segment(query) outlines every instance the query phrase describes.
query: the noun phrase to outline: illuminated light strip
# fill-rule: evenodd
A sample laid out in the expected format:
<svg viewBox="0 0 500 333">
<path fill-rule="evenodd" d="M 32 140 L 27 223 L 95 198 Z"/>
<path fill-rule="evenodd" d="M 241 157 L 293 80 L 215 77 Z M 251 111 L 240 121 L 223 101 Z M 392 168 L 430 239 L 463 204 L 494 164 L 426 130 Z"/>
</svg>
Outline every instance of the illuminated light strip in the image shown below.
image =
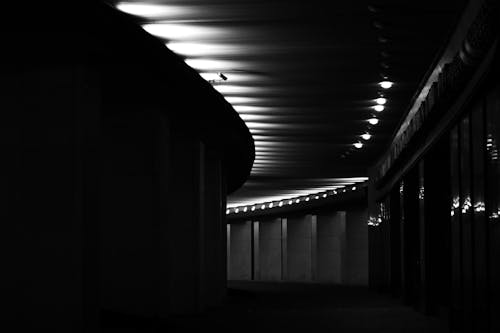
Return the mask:
<svg viewBox="0 0 500 333">
<path fill-rule="evenodd" d="M 338 188 L 335 190 L 330 190 L 318 192 L 313 194 L 303 195 L 296 197 L 257 203 L 242 205 L 233 206 L 226 209 L 226 215 L 233 213 L 237 214 L 242 210 L 247 213 L 249 207 L 252 207 L 250 211 L 255 211 L 255 207 L 259 207 L 263 210 L 268 209 L 282 207 L 287 203 L 289 205 L 298 204 L 302 202 L 307 203 L 313 198 L 316 200 L 328 198 L 329 196 L 336 195 L 340 193 L 345 193 L 350 190 L 351 191 L 355 191 L 360 189 L 360 185 L 354 186 Z"/>
<path fill-rule="evenodd" d="M 182 15 L 191 14 L 194 12 L 190 10 L 183 6 L 162 5 L 156 4 L 145 4 L 130 2 L 121 2 L 116 5 L 117 9 L 128 14 L 141 17 L 153 19 L 164 18 L 169 17 L 176 18 Z"/>
</svg>

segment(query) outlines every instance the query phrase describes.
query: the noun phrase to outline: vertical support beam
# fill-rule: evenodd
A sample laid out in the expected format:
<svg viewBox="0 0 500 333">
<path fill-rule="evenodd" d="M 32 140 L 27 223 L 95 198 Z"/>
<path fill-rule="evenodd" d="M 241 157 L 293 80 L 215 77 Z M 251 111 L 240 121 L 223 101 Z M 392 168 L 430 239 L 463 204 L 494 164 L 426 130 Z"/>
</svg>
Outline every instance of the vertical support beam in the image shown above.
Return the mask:
<svg viewBox="0 0 500 333">
<path fill-rule="evenodd" d="M 281 279 L 285 281 L 288 280 L 288 257 L 287 236 L 288 232 L 287 231 L 287 218 L 281 218 L 281 247 L 282 245 L 281 252 L 281 266 L 282 264 L 281 270 L 282 274 Z"/>
<path fill-rule="evenodd" d="M 198 312 L 201 308 L 202 303 L 201 298 L 202 282 L 204 278 L 203 256 L 204 244 L 204 233 L 203 229 L 205 213 L 204 206 L 205 199 L 204 186 L 204 146 L 201 142 L 182 137 L 177 137 L 173 140 L 172 155 L 171 193 L 169 213 L 170 217 L 168 241 L 170 256 L 170 309 L 172 313 L 189 313 Z"/>
<path fill-rule="evenodd" d="M 418 200 L 418 206 L 419 242 L 420 240 L 419 249 L 419 265 L 420 269 L 419 280 L 420 280 L 419 307 L 424 313 L 428 313 L 427 296 L 428 291 L 427 286 L 427 272 L 426 268 L 427 264 L 426 257 L 426 250 L 427 246 L 425 212 L 425 198 L 424 175 L 424 165 L 425 161 L 422 159 L 418 165 L 418 192 L 417 196 Z"/>
<path fill-rule="evenodd" d="M 252 224 L 253 232 L 252 236 L 253 246 L 253 274 L 252 279 L 255 280 L 260 280 L 260 230 L 259 226 L 260 222 L 255 220 Z"/>
<path fill-rule="evenodd" d="M 310 223 L 311 231 L 311 251 L 310 249 L 311 257 L 311 281 L 313 281 L 317 280 L 317 216 L 315 215 L 308 215 Z"/>
<path fill-rule="evenodd" d="M 231 224 L 226 224 L 226 247 L 227 245 L 226 252 L 226 271 L 227 279 L 230 279 L 231 265 Z"/>
<path fill-rule="evenodd" d="M 230 266 L 229 279 L 234 280 L 252 280 L 252 246 L 253 242 L 252 237 L 252 221 L 244 221 L 246 222 L 232 223 L 230 227 L 230 252 L 229 257 L 230 261 L 229 264 Z"/>
</svg>

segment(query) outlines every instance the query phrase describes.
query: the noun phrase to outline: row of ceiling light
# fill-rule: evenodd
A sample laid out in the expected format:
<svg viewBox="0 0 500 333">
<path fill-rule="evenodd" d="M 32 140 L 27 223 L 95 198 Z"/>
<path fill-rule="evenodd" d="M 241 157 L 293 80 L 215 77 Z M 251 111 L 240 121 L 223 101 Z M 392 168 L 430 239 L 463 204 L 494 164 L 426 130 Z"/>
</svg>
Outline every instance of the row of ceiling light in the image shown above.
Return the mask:
<svg viewBox="0 0 500 333">
<path fill-rule="evenodd" d="M 259 210 L 263 210 L 275 208 L 280 208 L 287 205 L 293 205 L 302 203 L 306 203 L 312 200 L 318 200 L 323 199 L 343 193 L 350 191 L 355 191 L 361 188 L 361 184 L 357 186 L 346 186 L 342 187 L 332 190 L 321 192 L 309 195 L 280 200 L 268 202 L 264 202 L 256 204 L 228 208 L 226 211 L 226 215 L 233 214 L 252 212 Z"/>
<path fill-rule="evenodd" d="M 383 93 L 379 92 L 379 96 L 375 101 L 376 104 L 371 108 L 377 112 L 381 112 L 385 110 L 385 106 L 388 100 L 385 98 Z M 393 82 L 389 81 L 382 81 L 378 83 L 380 87 L 385 90 L 389 89 L 393 86 Z M 363 134 L 359 136 L 365 141 L 371 140 L 372 134 L 368 130 Z M 373 126 L 378 124 L 380 119 L 373 115 L 368 121 L 369 124 Z M 362 141 L 358 141 L 352 144 L 355 148 L 360 149 L 364 146 Z"/>
</svg>

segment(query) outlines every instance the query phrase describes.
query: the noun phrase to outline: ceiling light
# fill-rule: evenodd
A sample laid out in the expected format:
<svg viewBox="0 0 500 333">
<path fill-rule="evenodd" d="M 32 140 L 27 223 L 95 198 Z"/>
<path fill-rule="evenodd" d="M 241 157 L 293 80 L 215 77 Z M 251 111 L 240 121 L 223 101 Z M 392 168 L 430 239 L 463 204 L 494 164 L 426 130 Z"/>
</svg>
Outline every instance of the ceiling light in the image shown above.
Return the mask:
<svg viewBox="0 0 500 333">
<path fill-rule="evenodd" d="M 319 200 L 319 196 L 315 196 L 316 201 L 318 198 Z"/>
<path fill-rule="evenodd" d="M 293 200 L 291 200 L 288 202 L 290 206 L 291 205 L 293 204 Z"/>
<path fill-rule="evenodd" d="M 227 45 L 215 44 L 192 42 L 176 42 L 168 42 L 166 45 L 169 49 L 177 54 L 185 56 L 197 57 L 204 56 L 214 56 L 219 55 L 226 56 L 229 54 L 234 54 L 240 51 L 238 48 Z"/>
<path fill-rule="evenodd" d="M 368 118 L 368 122 L 372 125 L 374 125 L 378 124 L 379 120 L 380 119 L 374 118 L 370 118 L 369 120 Z"/>
<path fill-rule="evenodd" d="M 386 98 L 380 97 L 381 98 L 377 98 L 376 101 L 377 104 L 382 105 L 386 104 L 387 100 Z"/>
<path fill-rule="evenodd" d="M 263 210 L 267 207 L 263 204 L 262 206 L 261 206 L 262 211 Z"/>
<path fill-rule="evenodd" d="M 239 213 L 239 209 L 237 207 L 235 210 L 235 213 Z"/>
<path fill-rule="evenodd" d="M 215 89 L 222 94 L 226 94 L 243 93 L 243 94 L 255 92 L 255 91 L 259 89 L 255 87 L 242 86 L 238 86 L 229 84 L 221 84 L 217 85 L 213 85 Z"/>
<path fill-rule="evenodd" d="M 224 98 L 227 99 L 225 100 L 232 104 L 247 103 L 255 102 L 257 100 L 254 98 L 243 97 L 237 96 L 232 96 Z"/>
<path fill-rule="evenodd" d="M 252 206 L 251 211 L 255 211 L 256 207 L 254 206 Z"/>
<path fill-rule="evenodd" d="M 273 203 L 270 203 L 268 207 L 271 208 L 273 208 Z"/>
<path fill-rule="evenodd" d="M 116 8 L 121 11 L 129 14 L 142 17 L 153 18 L 165 17 L 167 16 L 176 17 L 190 13 L 191 12 L 184 7 L 180 6 L 163 5 L 151 4 L 143 4 L 127 2 L 121 2 L 116 5 Z"/>
<path fill-rule="evenodd" d="M 369 140 L 371 138 L 371 134 L 367 133 L 363 134 L 360 136 L 365 140 Z"/>
<path fill-rule="evenodd" d="M 324 195 L 323 193 L 323 198 L 326 198 L 327 196 L 326 192 Z"/>
<path fill-rule="evenodd" d="M 183 41 L 196 39 L 197 40 L 218 37 L 225 33 L 228 34 L 224 30 L 218 29 L 211 27 L 191 25 L 184 24 L 166 23 L 153 23 L 149 24 L 144 24 L 142 27 L 143 29 L 152 35 L 172 41 L 173 40 L 183 40 Z"/>
<path fill-rule="evenodd" d="M 218 71 L 223 70 L 229 70 L 235 67 L 235 66 L 234 62 L 223 60 L 205 59 L 201 59 L 195 58 L 197 59 L 187 59 L 185 60 L 186 64 L 193 68 L 197 70 L 214 70 Z"/>
<path fill-rule="evenodd" d="M 382 81 L 378 83 L 380 84 L 379 85 L 384 89 L 388 89 L 392 87 L 393 86 L 393 82 L 389 81 Z"/>
<path fill-rule="evenodd" d="M 353 185 L 352 190 L 355 191 L 356 189 L 355 185 L 354 187 Z"/>
<path fill-rule="evenodd" d="M 363 147 L 363 143 L 359 142 L 357 142 L 353 144 L 354 146 L 355 147 L 359 149 Z"/>
<path fill-rule="evenodd" d="M 243 212 L 247 212 L 248 208 L 247 210 L 247 207 L 244 207 Z"/>
<path fill-rule="evenodd" d="M 300 199 L 296 199 L 296 201 L 294 202 L 299 203 L 300 201 Z"/>
<path fill-rule="evenodd" d="M 377 105 L 373 106 L 373 109 L 378 112 L 380 112 L 384 110 L 386 108 L 382 105 Z"/>
<path fill-rule="evenodd" d="M 305 201 L 309 201 L 311 199 L 308 197 L 306 197 Z"/>
<path fill-rule="evenodd" d="M 229 214 L 230 212 L 230 210 L 228 208 L 226 211 L 226 214 Z"/>
</svg>

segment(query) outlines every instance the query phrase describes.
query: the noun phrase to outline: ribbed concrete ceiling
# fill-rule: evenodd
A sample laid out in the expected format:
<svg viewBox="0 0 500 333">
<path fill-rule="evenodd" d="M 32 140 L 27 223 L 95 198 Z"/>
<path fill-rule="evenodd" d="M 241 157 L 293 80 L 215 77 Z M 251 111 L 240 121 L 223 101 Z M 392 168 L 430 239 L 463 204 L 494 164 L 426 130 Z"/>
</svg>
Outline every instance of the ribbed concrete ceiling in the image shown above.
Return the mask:
<svg viewBox="0 0 500 333">
<path fill-rule="evenodd" d="M 300 0 L 157 0 L 110 2 L 121 10 L 132 14 L 145 30 L 165 41 L 166 45 L 214 85 L 246 122 L 255 140 L 256 157 L 250 178 L 242 188 L 228 198 L 228 207 L 256 203 L 318 192 L 361 181 L 367 176 L 367 169 L 387 146 L 401 117 L 407 110 L 420 82 L 452 30 L 465 1 L 443 0 L 402 1 L 398 0 L 367 1 L 359 0 L 340 1 Z M 374 109 L 380 96 L 386 101 L 381 112 Z M 390 89 L 384 89 L 379 84 L 382 80 L 395 83 Z M 368 121 L 377 117 L 378 123 L 374 125 Z M 372 136 L 368 139 L 360 136 L 368 133 Z"/>
</svg>

